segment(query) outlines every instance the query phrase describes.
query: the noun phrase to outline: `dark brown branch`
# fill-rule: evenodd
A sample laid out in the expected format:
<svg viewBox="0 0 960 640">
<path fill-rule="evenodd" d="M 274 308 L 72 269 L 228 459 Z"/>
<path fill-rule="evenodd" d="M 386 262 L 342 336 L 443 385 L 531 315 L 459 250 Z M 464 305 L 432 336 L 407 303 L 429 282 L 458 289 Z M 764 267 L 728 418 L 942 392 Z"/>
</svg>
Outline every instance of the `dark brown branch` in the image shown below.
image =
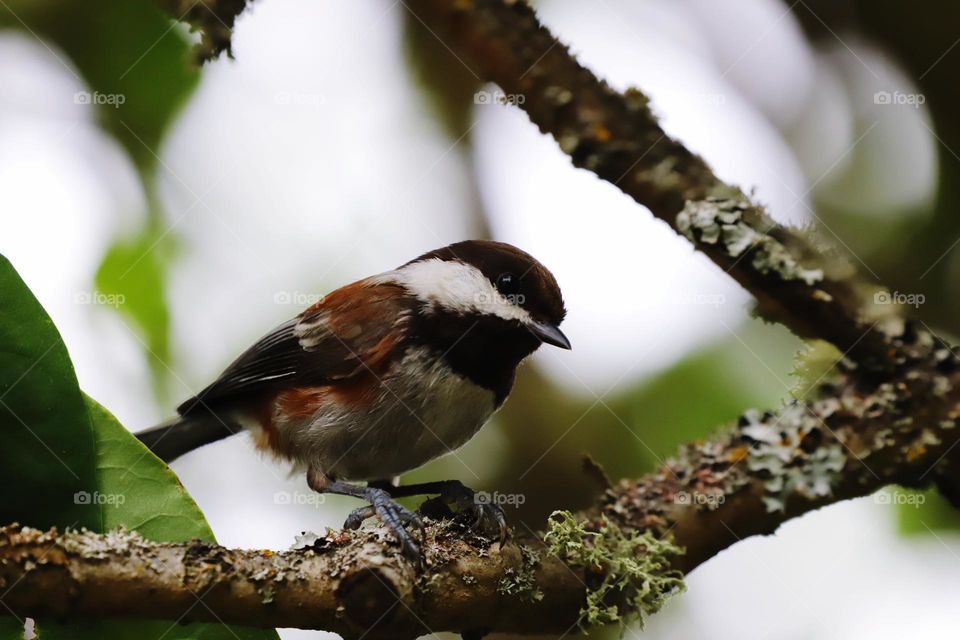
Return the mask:
<svg viewBox="0 0 960 640">
<path fill-rule="evenodd" d="M 499 84 L 505 93 L 524 96 L 519 106 L 542 132 L 552 135 L 576 167 L 587 169 L 623 191 L 694 242 L 696 246 L 755 296 L 763 316 L 783 323 L 802 337 L 825 339 L 863 363 L 888 365 L 889 339 L 880 327 L 860 317 L 865 304 L 851 270 L 823 257 L 822 252 L 804 235 L 774 224 L 760 205 L 751 202 L 737 187 L 722 182 L 701 158 L 662 131 L 645 95 L 634 89 L 620 94 L 579 64 L 565 45 L 540 23 L 527 3 L 499 0 L 410 0 L 406 5 L 457 53 L 479 76 Z"/>
</svg>

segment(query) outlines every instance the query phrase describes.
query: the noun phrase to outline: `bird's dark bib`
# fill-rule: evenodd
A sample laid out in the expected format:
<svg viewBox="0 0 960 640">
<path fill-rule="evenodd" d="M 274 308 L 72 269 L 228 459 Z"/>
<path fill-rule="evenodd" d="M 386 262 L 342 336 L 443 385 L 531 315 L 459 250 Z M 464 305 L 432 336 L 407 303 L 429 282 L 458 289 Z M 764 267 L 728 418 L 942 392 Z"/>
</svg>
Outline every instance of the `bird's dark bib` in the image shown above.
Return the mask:
<svg viewBox="0 0 960 640">
<path fill-rule="evenodd" d="M 454 372 L 493 392 L 498 408 L 512 389 L 516 368 L 521 360 L 538 348 L 540 341 L 517 321 L 508 321 L 494 316 L 467 316 L 444 312 L 415 317 L 410 336 L 430 336 L 429 341 L 420 342 L 414 337 L 411 342 L 438 350 L 446 362 Z"/>
</svg>

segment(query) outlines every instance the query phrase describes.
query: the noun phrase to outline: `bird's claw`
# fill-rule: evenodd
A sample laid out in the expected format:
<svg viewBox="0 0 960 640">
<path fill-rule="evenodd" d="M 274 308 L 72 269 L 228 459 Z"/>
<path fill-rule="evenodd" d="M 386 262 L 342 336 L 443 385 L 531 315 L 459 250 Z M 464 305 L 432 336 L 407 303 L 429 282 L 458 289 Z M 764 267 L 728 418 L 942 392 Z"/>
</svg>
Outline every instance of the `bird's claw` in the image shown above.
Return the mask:
<svg viewBox="0 0 960 640">
<path fill-rule="evenodd" d="M 422 558 L 422 551 L 408 531 L 405 525 L 412 525 L 419 533 L 421 543 L 425 536 L 425 527 L 419 515 L 394 501 L 387 492 L 382 489 L 369 487 L 366 493 L 366 497 L 370 505 L 353 510 L 348 516 L 344 524 L 344 528 L 351 529 L 358 529 L 364 520 L 370 517 L 377 517 L 391 532 L 400 544 L 405 556 L 418 564 Z"/>
<path fill-rule="evenodd" d="M 363 522 L 365 520 L 376 515 L 372 506 L 364 506 L 352 510 L 348 515 L 343 526 L 346 529 L 354 530 L 359 529 Z"/>
<path fill-rule="evenodd" d="M 495 529 L 498 535 L 497 539 L 501 545 L 506 542 L 509 532 L 505 514 L 501 506 L 492 501 L 490 494 L 483 492 L 477 492 L 461 483 L 450 484 L 450 488 L 440 496 L 473 514 L 474 519 L 472 525 L 474 529 L 488 530 Z"/>
</svg>

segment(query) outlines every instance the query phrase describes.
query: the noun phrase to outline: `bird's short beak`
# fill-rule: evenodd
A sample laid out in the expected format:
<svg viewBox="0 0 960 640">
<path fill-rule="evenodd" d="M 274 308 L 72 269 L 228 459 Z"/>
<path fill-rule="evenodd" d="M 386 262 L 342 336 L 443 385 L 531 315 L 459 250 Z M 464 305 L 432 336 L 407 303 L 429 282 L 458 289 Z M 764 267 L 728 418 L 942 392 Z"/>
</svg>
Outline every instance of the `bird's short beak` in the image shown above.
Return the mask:
<svg viewBox="0 0 960 640">
<path fill-rule="evenodd" d="M 571 349 L 571 345 L 567 337 L 562 333 L 560 329 L 553 325 L 545 322 L 535 322 L 529 325 L 532 333 L 544 343 L 565 349 Z"/>
</svg>

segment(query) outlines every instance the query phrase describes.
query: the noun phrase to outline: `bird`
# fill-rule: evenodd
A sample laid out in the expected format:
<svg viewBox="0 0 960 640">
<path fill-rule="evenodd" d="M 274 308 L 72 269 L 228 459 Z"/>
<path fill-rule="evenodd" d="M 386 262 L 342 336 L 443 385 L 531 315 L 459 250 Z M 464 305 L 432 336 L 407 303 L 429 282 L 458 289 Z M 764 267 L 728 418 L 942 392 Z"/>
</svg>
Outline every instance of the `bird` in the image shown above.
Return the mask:
<svg viewBox="0 0 960 640">
<path fill-rule="evenodd" d="M 476 519 L 498 529 L 501 544 L 509 532 L 502 509 L 456 479 L 397 486 L 393 479 L 457 448 L 470 440 L 508 398 L 519 364 L 543 344 L 570 350 L 571 344 L 559 327 L 566 314 L 561 290 L 552 273 L 531 255 L 509 244 L 490 240 L 465 240 L 426 253 L 394 269 L 350 283 L 327 294 L 293 318 L 279 325 L 241 354 L 217 379 L 178 407 L 175 419 L 135 434 L 152 452 L 167 463 L 199 447 L 243 431 L 251 432 L 256 447 L 292 465 L 295 472 L 304 471 L 309 488 L 319 493 L 352 496 L 368 503 L 350 512 L 344 527 L 355 529 L 371 516 L 381 520 L 408 556 L 419 557 L 422 550 L 407 527 L 418 531 L 422 543 L 424 527 L 421 516 L 396 502 L 399 497 L 431 495 L 471 508 Z"/>
</svg>

